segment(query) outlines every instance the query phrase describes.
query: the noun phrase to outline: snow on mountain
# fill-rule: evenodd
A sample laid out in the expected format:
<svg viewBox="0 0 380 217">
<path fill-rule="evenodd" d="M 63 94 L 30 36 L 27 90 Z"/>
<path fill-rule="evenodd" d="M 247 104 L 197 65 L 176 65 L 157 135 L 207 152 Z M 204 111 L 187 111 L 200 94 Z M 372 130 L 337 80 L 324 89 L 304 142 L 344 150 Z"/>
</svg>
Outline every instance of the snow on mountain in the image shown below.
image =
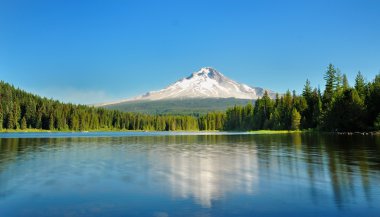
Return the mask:
<svg viewBox="0 0 380 217">
<path fill-rule="evenodd" d="M 201 98 L 226 98 L 249 99 L 256 99 L 263 96 L 264 92 L 267 91 L 270 97 L 274 99 L 275 93 L 272 91 L 257 87 L 251 87 L 245 84 L 239 83 L 225 76 L 216 70 L 210 67 L 205 67 L 196 72 L 195 72 L 186 78 L 181 79 L 165 88 L 157 91 L 152 91 L 140 96 L 134 98 L 111 103 L 107 104 L 114 104 L 131 101 L 146 100 L 155 100 L 178 99 Z"/>
</svg>

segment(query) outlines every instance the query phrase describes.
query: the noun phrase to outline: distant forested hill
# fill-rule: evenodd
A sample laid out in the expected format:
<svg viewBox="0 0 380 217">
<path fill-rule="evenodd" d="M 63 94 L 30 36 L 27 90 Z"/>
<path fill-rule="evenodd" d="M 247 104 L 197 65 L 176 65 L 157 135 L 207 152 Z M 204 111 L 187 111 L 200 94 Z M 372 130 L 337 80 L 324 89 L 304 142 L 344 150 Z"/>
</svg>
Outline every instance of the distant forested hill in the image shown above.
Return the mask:
<svg viewBox="0 0 380 217">
<path fill-rule="evenodd" d="M 198 118 L 192 116 L 160 115 L 153 116 L 153 115 L 130 113 L 102 108 L 96 108 L 84 105 L 78 105 L 62 103 L 58 101 L 37 96 L 19 89 L 7 83 L 0 81 L 0 130 L 5 129 L 29 129 L 60 130 L 60 131 L 69 130 L 77 131 L 90 130 L 116 130 L 120 129 L 125 130 L 199 130 Z"/>
<path fill-rule="evenodd" d="M 243 99 L 229 98 L 196 98 L 192 99 L 179 99 L 148 101 L 133 101 L 120 103 L 112 105 L 107 105 L 103 108 L 113 109 L 126 112 L 134 112 L 150 114 L 166 114 L 189 115 L 194 115 L 205 114 L 211 112 L 217 112 L 215 111 L 224 112 L 228 108 L 232 107 L 236 105 L 241 106 L 254 102 L 254 100 Z"/>
</svg>

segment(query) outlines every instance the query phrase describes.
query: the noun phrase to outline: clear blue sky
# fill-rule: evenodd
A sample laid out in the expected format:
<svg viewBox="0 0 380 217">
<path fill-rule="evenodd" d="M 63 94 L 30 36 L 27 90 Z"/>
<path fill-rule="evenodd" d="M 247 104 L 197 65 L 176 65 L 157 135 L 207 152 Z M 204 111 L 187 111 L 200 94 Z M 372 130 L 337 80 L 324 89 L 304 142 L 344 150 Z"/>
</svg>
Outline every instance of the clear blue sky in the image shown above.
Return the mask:
<svg viewBox="0 0 380 217">
<path fill-rule="evenodd" d="M 142 0 L 100 1 L 58 0 L 38 1 L 0 0 L 0 79 L 26 90 L 45 96 L 77 103 L 93 103 L 131 97 L 148 91 L 162 88 L 204 66 L 211 66 L 233 79 L 250 85 L 268 88 L 282 93 L 288 89 L 301 91 L 306 78 L 310 79 L 313 86 L 323 85 L 323 74 L 328 64 L 332 63 L 341 69 L 342 73 L 347 73 L 351 85 L 359 69 L 370 81 L 380 70 L 380 1 L 350 0 L 287 1 L 221 0 L 211 1 L 201 0 L 146 1 Z"/>
</svg>

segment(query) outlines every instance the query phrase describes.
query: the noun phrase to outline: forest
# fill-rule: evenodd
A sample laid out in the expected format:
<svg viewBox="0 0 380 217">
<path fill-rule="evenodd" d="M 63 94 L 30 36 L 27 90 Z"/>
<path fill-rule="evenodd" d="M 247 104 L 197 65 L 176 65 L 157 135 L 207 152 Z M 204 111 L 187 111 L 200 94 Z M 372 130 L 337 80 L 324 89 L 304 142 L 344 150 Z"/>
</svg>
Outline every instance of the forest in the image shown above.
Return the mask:
<svg viewBox="0 0 380 217">
<path fill-rule="evenodd" d="M 349 84 L 346 76 L 330 63 L 324 75 L 325 87 L 322 94 L 320 89 L 311 86 L 310 81 L 306 80 L 302 93 L 297 95 L 295 91 L 279 95 L 274 99 L 269 98 L 267 93 L 261 98 L 244 106 L 236 106 L 229 108 L 224 112 L 213 112 L 202 115 L 154 115 L 126 112 L 60 102 L 55 100 L 40 97 L 17 88 L 5 82 L 0 81 L 0 130 L 12 129 L 17 130 L 35 129 L 63 131 L 112 130 L 131 130 L 170 131 L 185 130 L 189 131 L 206 130 L 246 131 L 267 129 L 268 130 L 296 130 L 313 129 L 322 131 L 337 132 L 372 131 L 380 130 L 380 74 L 376 75 L 373 81 L 367 82 L 363 75 L 358 71 L 353 87 Z"/>
<path fill-rule="evenodd" d="M 309 80 L 306 80 L 303 91 L 299 96 L 294 92 L 287 91 L 283 96 L 277 96 L 274 100 L 270 99 L 267 94 L 257 100 L 253 106 L 249 104 L 245 106 L 236 106 L 227 110 L 224 128 L 226 130 L 259 130 L 263 129 L 276 130 L 286 130 L 315 129 L 323 131 L 334 132 L 375 131 L 380 130 L 380 74 L 378 74 L 372 82 L 367 82 L 360 72 L 356 75 L 354 87 L 349 85 L 346 75 L 342 73 L 330 63 L 324 75 L 325 83 L 325 88 L 322 94 L 319 88 L 312 88 Z"/>
</svg>

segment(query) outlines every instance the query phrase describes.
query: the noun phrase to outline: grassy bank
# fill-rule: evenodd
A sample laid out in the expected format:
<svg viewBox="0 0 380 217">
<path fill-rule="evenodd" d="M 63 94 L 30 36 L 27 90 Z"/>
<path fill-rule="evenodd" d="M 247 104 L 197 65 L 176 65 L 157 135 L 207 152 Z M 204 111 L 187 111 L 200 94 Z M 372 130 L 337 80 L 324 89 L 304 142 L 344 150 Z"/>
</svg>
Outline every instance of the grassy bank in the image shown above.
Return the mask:
<svg viewBox="0 0 380 217">
<path fill-rule="evenodd" d="M 4 129 L 0 130 L 0 133 L 31 133 L 46 132 L 44 133 L 55 132 L 222 132 L 217 130 L 204 131 L 196 130 L 197 131 L 191 130 L 182 130 L 168 131 L 164 131 L 144 130 L 136 130 L 116 129 L 104 128 L 102 129 L 97 129 L 81 131 L 63 130 L 53 130 L 33 129 L 26 129 L 22 130 L 20 129 Z"/>
<path fill-rule="evenodd" d="M 273 134 L 285 134 L 306 133 L 323 133 L 341 135 L 380 135 L 380 131 L 366 132 L 327 132 L 314 129 L 310 129 L 306 130 L 262 130 L 248 131 L 249 134 L 264 134 L 268 135 Z M 0 133 L 45 133 L 68 132 L 156 132 L 158 131 L 137 130 L 133 130 L 117 129 L 103 128 L 105 129 L 100 129 L 84 131 L 59 130 L 54 130 L 32 129 L 23 129 L 25 130 L 17 129 L 4 129 L 0 130 Z M 159 131 L 162 132 L 211 132 L 209 133 L 216 132 L 245 132 L 243 131 L 220 131 L 216 130 L 204 131 L 193 131 L 178 130 L 174 131 Z"/>
<path fill-rule="evenodd" d="M 285 134 L 298 133 L 302 133 L 303 131 L 298 130 L 294 131 L 282 130 L 258 130 L 256 131 L 249 131 L 249 133 L 254 134 Z"/>
<path fill-rule="evenodd" d="M 80 131 L 64 130 L 53 130 L 35 129 L 23 129 L 25 130 L 19 129 L 4 129 L 0 130 L 0 133 L 28 133 L 51 132 L 141 132 L 141 130 L 133 131 L 128 130 L 112 129 L 107 128 L 103 129 L 89 130 L 84 131 Z"/>
<path fill-rule="evenodd" d="M 21 133 L 19 132 L 24 133 L 29 133 L 44 132 L 52 132 L 48 130 L 38 129 L 27 129 L 23 130 L 19 129 L 2 129 L 1 131 L 0 129 L 0 133 Z"/>
<path fill-rule="evenodd" d="M 314 129 L 308 129 L 306 130 L 263 130 L 249 131 L 249 133 L 256 134 L 284 134 L 301 133 L 315 133 L 322 132 Z"/>
<path fill-rule="evenodd" d="M 52 132 L 154 132 L 152 131 L 136 130 L 132 130 L 112 129 L 107 128 L 103 129 L 100 129 L 84 131 L 80 131 L 60 130 L 52 130 L 32 129 L 27 129 L 23 130 L 19 129 L 6 129 L 0 130 L 0 133 L 25 133 Z M 256 134 L 284 134 L 297 133 L 312 132 L 309 130 L 298 130 L 294 131 L 282 130 L 259 130 L 257 131 L 248 131 L 249 133 Z M 209 131 L 190 131 L 193 132 L 223 132 L 223 131 L 211 130 Z M 164 132 L 189 132 L 187 131 L 179 130 L 177 131 L 161 131 Z M 224 131 L 226 132 L 230 132 L 230 131 Z M 236 131 L 232 131 L 231 132 L 235 132 Z"/>
</svg>

